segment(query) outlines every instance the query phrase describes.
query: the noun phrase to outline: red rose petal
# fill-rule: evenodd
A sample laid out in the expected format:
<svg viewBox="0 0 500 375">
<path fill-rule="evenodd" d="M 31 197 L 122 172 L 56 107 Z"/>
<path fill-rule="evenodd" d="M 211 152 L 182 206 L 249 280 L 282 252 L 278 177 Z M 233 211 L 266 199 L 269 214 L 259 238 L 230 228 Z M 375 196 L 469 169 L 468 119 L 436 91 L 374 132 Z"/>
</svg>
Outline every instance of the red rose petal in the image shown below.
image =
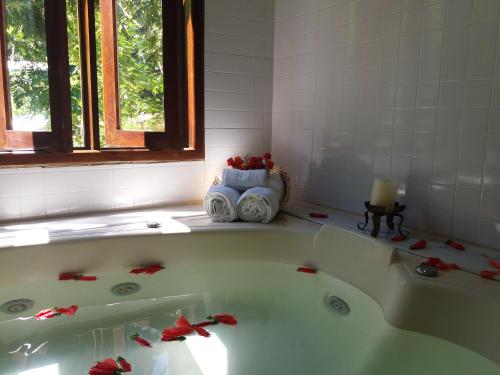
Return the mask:
<svg viewBox="0 0 500 375">
<path fill-rule="evenodd" d="M 464 251 L 465 249 L 464 245 L 456 241 L 453 240 L 449 240 L 445 242 L 445 244 L 455 249 L 460 251 Z"/>
<path fill-rule="evenodd" d="M 117 373 L 120 369 L 120 368 L 114 359 L 110 358 L 107 358 L 102 361 L 96 363 L 89 371 L 89 375 L 113 375 Z"/>
<path fill-rule="evenodd" d="M 78 281 L 96 281 L 97 279 L 97 277 L 95 276 L 83 276 L 83 275 L 78 278 Z"/>
<path fill-rule="evenodd" d="M 210 333 L 200 326 L 192 326 L 192 327 L 197 334 L 204 337 L 210 337 Z"/>
<path fill-rule="evenodd" d="M 176 324 L 176 326 L 183 327 L 191 327 L 191 325 L 187 319 L 182 315 L 177 319 Z"/>
<path fill-rule="evenodd" d="M 418 250 L 423 249 L 427 247 L 427 241 L 425 240 L 420 240 L 418 241 L 412 245 L 410 247 L 411 250 Z"/>
<path fill-rule="evenodd" d="M 309 216 L 313 218 L 318 218 L 325 219 L 329 217 L 328 214 L 316 212 L 312 212 L 308 214 L 310 215 Z"/>
<path fill-rule="evenodd" d="M 60 314 L 71 316 L 73 316 L 79 308 L 78 306 L 74 305 L 71 306 L 67 308 L 56 308 L 56 311 Z"/>
<path fill-rule="evenodd" d="M 63 281 L 72 280 L 76 280 L 76 279 L 78 275 L 74 273 L 61 273 L 59 276 L 58 280 Z"/>
<path fill-rule="evenodd" d="M 491 266 L 495 268 L 500 270 L 500 261 L 498 261 L 494 259 L 490 258 L 486 256 L 485 257 Z"/>
<path fill-rule="evenodd" d="M 457 264 L 453 263 L 445 263 L 439 258 L 434 257 L 430 257 L 422 264 L 433 266 L 441 270 L 445 271 L 450 270 L 457 269 L 459 268 Z"/>
<path fill-rule="evenodd" d="M 495 277 L 500 275 L 500 271 L 496 271 L 484 270 L 479 273 L 480 277 L 487 279 L 495 279 Z"/>
<path fill-rule="evenodd" d="M 208 318 L 220 323 L 228 325 L 237 325 L 237 321 L 235 317 L 233 315 L 227 314 L 215 314 L 217 315 L 212 315 Z"/>
<path fill-rule="evenodd" d="M 123 373 L 124 372 L 130 372 L 132 371 L 132 367 L 130 363 L 125 360 L 125 358 L 121 357 L 121 356 L 117 358 L 119 364 L 120 364 Z"/>
<path fill-rule="evenodd" d="M 50 309 L 45 309 L 40 311 L 40 312 L 35 315 L 35 319 L 38 320 L 44 320 L 56 317 L 57 316 L 61 315 L 61 314 L 57 312 L 55 308 L 48 308 Z"/>
<path fill-rule="evenodd" d="M 391 239 L 392 242 L 400 242 L 405 240 L 406 239 L 405 237 L 400 235 L 395 235 L 397 236 L 393 236 Z"/>
<path fill-rule="evenodd" d="M 59 276 L 59 280 L 62 281 L 74 280 L 75 281 L 96 281 L 98 277 L 92 276 L 85 276 L 80 274 L 74 273 L 61 273 Z"/>
<path fill-rule="evenodd" d="M 55 307 L 43 310 L 36 314 L 35 317 L 36 320 L 44 320 L 53 318 L 64 314 L 65 315 L 71 316 L 75 314 L 79 307 L 75 305 L 74 305 L 67 308 L 59 308 Z"/>
<path fill-rule="evenodd" d="M 299 272 L 311 274 L 316 274 L 317 272 L 317 270 L 313 268 L 307 267 L 298 267 L 297 270 L 297 272 Z"/>
<path fill-rule="evenodd" d="M 195 330 L 191 327 L 170 327 L 163 330 L 162 335 L 161 341 L 173 341 L 181 336 L 183 336 L 191 333 Z"/>
<path fill-rule="evenodd" d="M 135 274 L 145 274 L 152 275 L 166 268 L 161 265 L 157 264 L 155 265 L 151 265 L 151 266 L 135 268 L 131 270 L 130 269 L 130 273 Z"/>
<path fill-rule="evenodd" d="M 152 347 L 151 343 L 147 340 L 143 338 L 138 334 L 134 334 L 136 335 L 132 335 L 131 338 L 132 340 L 141 346 L 146 347 Z"/>
</svg>

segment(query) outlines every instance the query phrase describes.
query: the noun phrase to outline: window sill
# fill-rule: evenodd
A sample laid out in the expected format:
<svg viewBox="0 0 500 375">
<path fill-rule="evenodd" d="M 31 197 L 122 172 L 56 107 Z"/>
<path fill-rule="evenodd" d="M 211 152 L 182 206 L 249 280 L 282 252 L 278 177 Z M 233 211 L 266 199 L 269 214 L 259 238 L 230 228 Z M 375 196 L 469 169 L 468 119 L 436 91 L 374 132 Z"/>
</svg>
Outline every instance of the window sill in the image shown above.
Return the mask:
<svg viewBox="0 0 500 375">
<path fill-rule="evenodd" d="M 180 161 L 195 161 L 204 159 L 204 151 L 187 149 L 185 150 L 167 150 L 155 151 L 139 149 L 111 149 L 98 151 L 76 150 L 72 153 L 0 153 L 0 168 L 13 167 L 59 166 L 70 166 L 95 164 L 138 163 Z"/>
</svg>

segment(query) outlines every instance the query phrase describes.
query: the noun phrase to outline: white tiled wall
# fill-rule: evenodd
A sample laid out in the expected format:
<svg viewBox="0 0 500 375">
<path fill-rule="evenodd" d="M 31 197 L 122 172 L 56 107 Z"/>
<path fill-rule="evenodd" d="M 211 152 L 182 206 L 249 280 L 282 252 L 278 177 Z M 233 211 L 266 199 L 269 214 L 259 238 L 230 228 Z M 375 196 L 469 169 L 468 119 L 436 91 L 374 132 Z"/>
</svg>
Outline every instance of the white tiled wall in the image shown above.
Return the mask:
<svg viewBox="0 0 500 375">
<path fill-rule="evenodd" d="M 272 152 L 291 172 L 297 198 L 361 213 L 363 201 L 368 200 L 373 176 L 391 177 L 398 180 L 400 200 L 408 203 L 407 218 L 411 225 L 434 232 L 500 248 L 500 0 L 276 0 L 275 15 L 273 121 Z"/>
<path fill-rule="evenodd" d="M 274 0 L 207 0 L 205 16 L 206 30 L 205 85 L 206 167 L 206 182 L 208 186 L 224 165 L 227 158 L 235 154 L 260 153 L 270 150 L 271 144 L 273 52 L 274 17 Z"/>
<path fill-rule="evenodd" d="M 206 0 L 205 63 L 205 92 L 206 162 L 197 162 L 58 168 L 0 169 L 0 221 L 30 217 L 152 205 L 199 199 L 203 197 L 204 191 L 227 158 L 233 154 L 260 153 L 270 148 L 271 130 L 273 36 L 274 29 L 273 22 L 274 5 L 273 0 Z"/>
</svg>

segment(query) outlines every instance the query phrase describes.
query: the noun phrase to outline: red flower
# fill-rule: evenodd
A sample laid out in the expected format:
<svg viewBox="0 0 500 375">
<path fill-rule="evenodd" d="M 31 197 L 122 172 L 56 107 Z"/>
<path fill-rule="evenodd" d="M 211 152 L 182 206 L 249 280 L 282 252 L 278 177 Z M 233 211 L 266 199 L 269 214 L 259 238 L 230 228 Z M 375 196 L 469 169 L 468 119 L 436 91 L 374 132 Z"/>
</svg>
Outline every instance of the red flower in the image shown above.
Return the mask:
<svg viewBox="0 0 500 375">
<path fill-rule="evenodd" d="M 170 327 L 163 330 L 162 334 L 161 341 L 173 341 L 178 338 L 191 333 L 194 331 L 189 327 L 181 327 L 173 326 L 175 327 Z"/>
<path fill-rule="evenodd" d="M 480 277 L 487 279 L 495 279 L 496 276 L 500 275 L 500 271 L 496 271 L 484 270 L 479 273 Z"/>
<path fill-rule="evenodd" d="M 138 334 L 133 334 L 135 335 L 130 336 L 131 340 L 135 342 L 141 346 L 146 347 L 152 347 L 151 343 L 147 340 L 143 338 Z"/>
<path fill-rule="evenodd" d="M 59 276 L 58 280 L 62 281 L 71 280 L 75 280 L 80 276 L 74 273 L 61 273 Z"/>
<path fill-rule="evenodd" d="M 227 165 L 231 167 L 234 165 L 234 161 L 232 157 L 228 159 L 227 160 Z"/>
<path fill-rule="evenodd" d="M 241 156 L 236 156 L 234 159 L 233 163 L 233 167 L 239 169 L 243 166 L 244 162 L 243 158 L 239 157 Z"/>
<path fill-rule="evenodd" d="M 62 315 L 56 311 L 56 308 L 49 308 L 51 309 L 46 309 L 41 311 L 35 315 L 35 319 L 40 320 L 44 320 L 56 317 L 57 316 Z"/>
<path fill-rule="evenodd" d="M 490 258 L 486 256 L 485 257 L 491 266 L 495 268 L 500 270 L 500 261 L 498 261 L 494 259 Z"/>
<path fill-rule="evenodd" d="M 176 323 L 176 326 L 180 327 L 191 328 L 191 330 L 196 332 L 199 335 L 205 337 L 209 337 L 210 333 L 200 326 L 192 325 L 189 322 L 185 317 L 181 315 L 178 319 Z"/>
<path fill-rule="evenodd" d="M 405 239 L 405 237 L 400 235 L 396 235 L 391 238 L 392 243 L 393 242 L 397 242 L 404 241 Z"/>
<path fill-rule="evenodd" d="M 93 276 L 86 276 L 80 275 L 79 279 L 77 280 L 80 281 L 96 281 L 97 279 L 97 277 Z"/>
<path fill-rule="evenodd" d="M 56 317 L 61 315 L 65 315 L 72 316 L 75 314 L 79 307 L 75 305 L 73 305 L 67 308 L 59 308 L 55 307 L 47 309 L 41 311 L 35 315 L 35 319 L 40 320 L 44 320 Z"/>
<path fill-rule="evenodd" d="M 270 170 L 274 167 L 274 162 L 270 160 L 266 160 L 266 168 Z"/>
<path fill-rule="evenodd" d="M 247 161 L 246 166 L 249 169 L 261 169 L 264 167 L 262 161 L 262 157 L 250 156 Z"/>
<path fill-rule="evenodd" d="M 181 315 L 176 322 L 176 324 L 174 327 L 170 327 L 163 330 L 162 335 L 161 341 L 181 341 L 186 338 L 181 338 L 184 336 L 195 332 L 201 336 L 208 337 L 210 336 L 210 333 L 204 329 L 201 325 L 191 325 L 185 317 Z"/>
<path fill-rule="evenodd" d="M 445 263 L 439 258 L 433 257 L 429 257 L 423 264 L 436 267 L 440 270 L 446 271 L 449 270 L 457 269 L 459 268 L 457 264 L 453 263 Z"/>
<path fill-rule="evenodd" d="M 410 247 L 411 250 L 418 250 L 423 249 L 427 247 L 427 241 L 425 240 L 420 240 L 418 241 L 412 245 Z"/>
<path fill-rule="evenodd" d="M 119 374 L 120 370 L 120 368 L 114 359 L 110 358 L 107 358 L 102 361 L 96 363 L 89 371 L 89 375 L 112 375 Z"/>
<path fill-rule="evenodd" d="M 118 357 L 117 360 L 111 358 L 107 358 L 102 361 L 96 363 L 89 371 L 89 375 L 118 375 L 122 373 L 131 372 L 133 367 L 122 357 Z"/>
<path fill-rule="evenodd" d="M 220 323 L 228 325 L 237 325 L 237 321 L 235 317 L 233 315 L 227 314 L 218 314 L 214 315 L 210 315 L 207 319 L 212 320 L 217 323 Z"/>
<path fill-rule="evenodd" d="M 75 305 L 73 305 L 67 308 L 58 308 L 56 309 L 58 313 L 65 315 L 73 316 L 75 314 L 79 307 Z"/>
<path fill-rule="evenodd" d="M 263 154 L 263 158 L 266 160 L 270 160 L 272 157 L 271 153 L 267 152 Z"/>
<path fill-rule="evenodd" d="M 154 265 L 153 265 L 146 267 L 135 268 L 130 271 L 130 273 L 135 274 L 145 274 L 152 275 L 166 268 L 161 265 L 157 264 L 156 264 Z"/>
<path fill-rule="evenodd" d="M 317 270 L 313 268 L 307 267 L 298 267 L 297 270 L 297 272 L 307 273 L 312 274 L 316 274 L 317 272 Z"/>
<path fill-rule="evenodd" d="M 313 218 L 318 218 L 325 219 L 329 217 L 327 214 L 315 212 L 311 212 L 310 214 L 309 212 L 309 216 Z"/>
<path fill-rule="evenodd" d="M 445 244 L 455 249 L 460 251 L 464 251 L 465 249 L 464 245 L 458 242 L 451 240 L 449 240 L 445 242 Z"/>
<path fill-rule="evenodd" d="M 85 276 L 80 274 L 74 273 L 61 273 L 59 276 L 59 280 L 62 281 L 72 280 L 77 281 L 96 281 L 98 277 L 92 276 Z"/>
<path fill-rule="evenodd" d="M 130 372 L 132 371 L 132 367 L 130 363 L 126 361 L 124 357 L 119 356 L 117 359 L 117 360 L 121 367 L 123 373 L 124 372 Z"/>
</svg>

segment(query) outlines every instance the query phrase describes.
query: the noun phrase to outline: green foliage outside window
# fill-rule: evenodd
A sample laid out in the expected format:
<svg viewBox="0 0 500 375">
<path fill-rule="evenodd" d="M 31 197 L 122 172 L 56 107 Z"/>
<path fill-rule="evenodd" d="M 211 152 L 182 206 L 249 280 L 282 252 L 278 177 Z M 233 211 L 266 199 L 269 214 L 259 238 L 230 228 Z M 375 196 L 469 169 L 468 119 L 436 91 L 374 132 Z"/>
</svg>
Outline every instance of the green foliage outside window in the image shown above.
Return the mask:
<svg viewBox="0 0 500 375">
<path fill-rule="evenodd" d="M 140 130 L 159 131 L 164 130 L 162 29 L 161 0 L 117 0 L 117 19 L 119 84 L 121 127 L 128 130 Z M 21 115 L 33 116 L 41 114 L 46 117 L 50 127 L 48 81 L 43 0 L 6 0 L 8 55 L 8 60 L 23 65 L 22 69 L 9 69 L 9 80 L 14 116 Z M 73 138 L 75 146 L 83 146 L 80 52 L 78 30 L 77 0 L 67 0 L 69 61 L 70 65 L 71 100 L 73 119 Z M 102 70 L 100 62 L 100 15 L 96 14 L 97 51 L 99 90 L 99 115 L 102 127 Z M 101 142 L 104 146 L 104 132 L 102 128 L 101 134 Z M 98 11 L 98 1 L 95 7 Z"/>
</svg>

